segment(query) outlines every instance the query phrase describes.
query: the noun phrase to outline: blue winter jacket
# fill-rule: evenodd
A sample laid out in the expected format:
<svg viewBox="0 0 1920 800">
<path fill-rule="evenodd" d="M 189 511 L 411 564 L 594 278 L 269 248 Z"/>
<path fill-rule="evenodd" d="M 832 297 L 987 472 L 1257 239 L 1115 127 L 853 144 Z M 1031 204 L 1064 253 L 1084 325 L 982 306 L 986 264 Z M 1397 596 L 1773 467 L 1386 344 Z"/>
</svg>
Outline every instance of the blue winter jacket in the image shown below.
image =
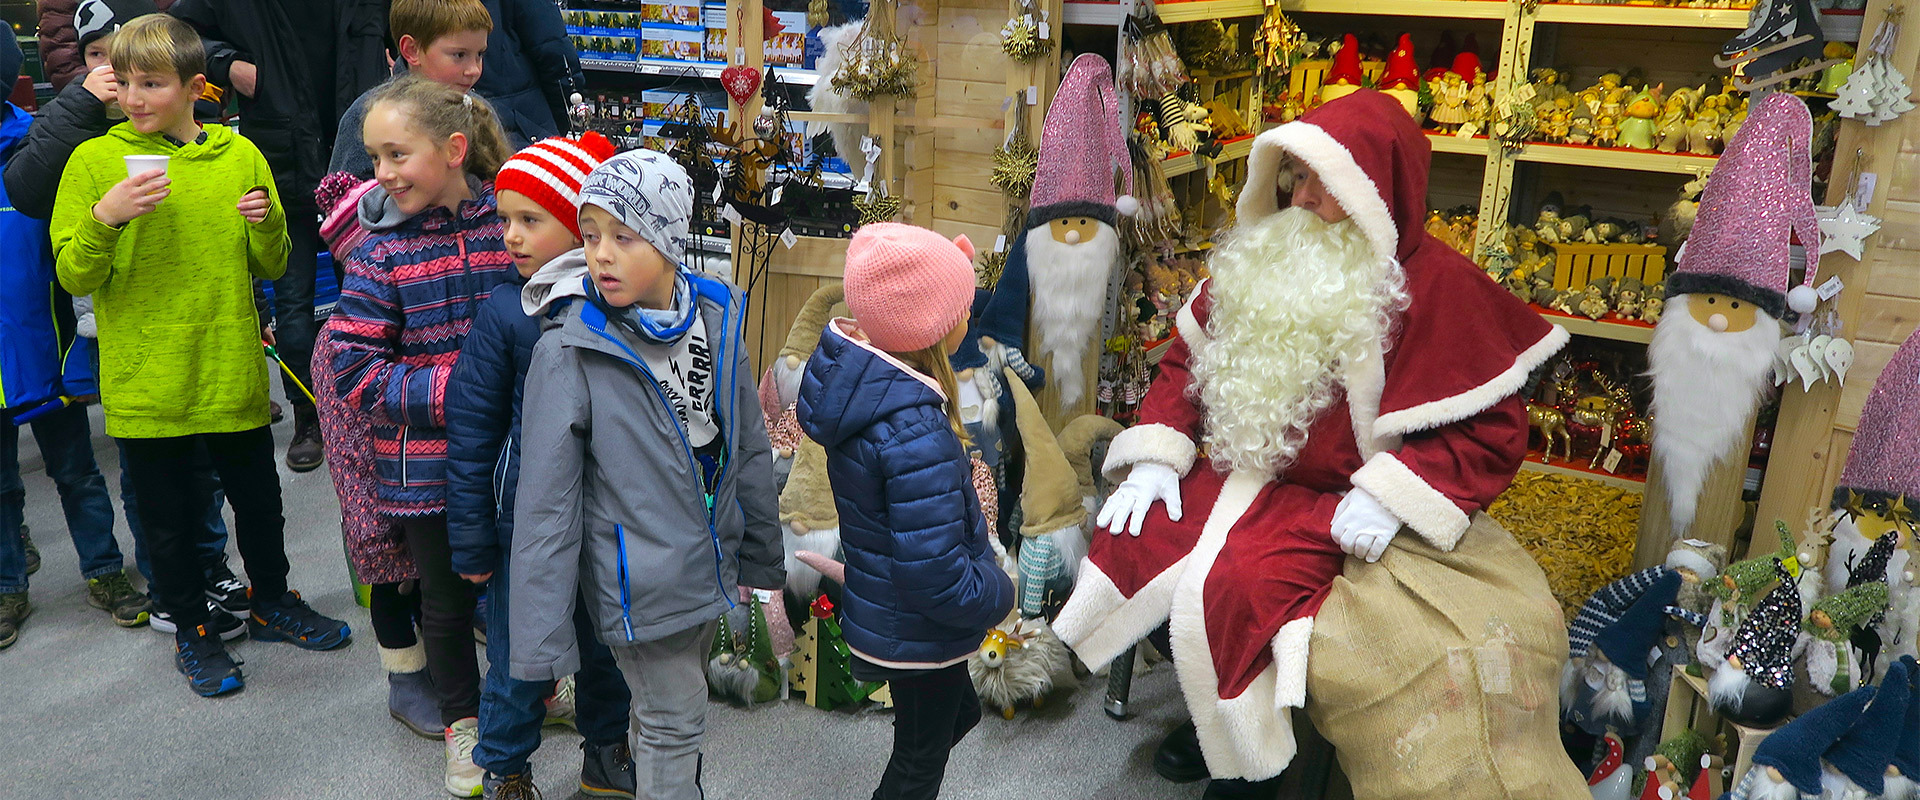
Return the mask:
<svg viewBox="0 0 1920 800">
<path fill-rule="evenodd" d="M 497 285 L 482 303 L 449 379 L 445 403 L 448 443 L 448 482 L 447 519 L 453 569 L 461 575 L 498 572 L 511 541 L 515 495 L 518 483 L 520 434 L 525 377 L 541 333 L 539 321 L 523 313 L 520 291 L 526 280 L 515 273 L 510 282 Z"/>
<path fill-rule="evenodd" d="M 566 98 L 570 91 L 586 92 L 586 80 L 559 7 L 549 0 L 482 0 L 493 20 L 484 68 L 474 91 L 491 101 L 505 128 L 524 137 L 530 142 L 566 132 Z"/>
<path fill-rule="evenodd" d="M 996 563 L 978 498 L 972 486 L 970 461 L 943 408 L 944 396 L 932 381 L 868 345 L 848 337 L 835 321 L 823 333 L 800 387 L 797 415 L 803 430 L 826 449 L 847 567 L 843 630 L 848 646 L 862 657 L 881 666 L 905 669 L 935 668 L 962 662 L 978 648 L 986 631 L 1004 619 L 1015 603 L 1012 582 Z"/>
<path fill-rule="evenodd" d="M 63 384 L 62 361 L 72 337 L 69 297 L 57 287 L 47 221 L 31 218 L 14 207 L 4 187 L 0 185 L 0 414 L 9 415 L 69 393 Z M 32 116 L 12 103 L 0 102 L 0 160 L 11 157 L 32 123 Z M 69 310 L 64 331 L 59 311 Z"/>
</svg>

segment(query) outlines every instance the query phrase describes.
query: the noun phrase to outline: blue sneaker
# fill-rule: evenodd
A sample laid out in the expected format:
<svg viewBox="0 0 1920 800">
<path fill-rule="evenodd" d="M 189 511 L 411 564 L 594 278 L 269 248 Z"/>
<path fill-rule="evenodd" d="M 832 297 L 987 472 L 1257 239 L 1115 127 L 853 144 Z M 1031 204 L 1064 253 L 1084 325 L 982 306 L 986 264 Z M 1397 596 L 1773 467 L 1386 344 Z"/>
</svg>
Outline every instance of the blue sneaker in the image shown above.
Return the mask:
<svg viewBox="0 0 1920 800">
<path fill-rule="evenodd" d="M 252 610 L 248 622 L 249 633 L 255 641 L 266 642 L 285 641 L 303 649 L 318 651 L 331 650 L 351 644 L 351 630 L 346 623 L 321 615 L 306 603 L 297 592 L 289 591 L 279 598 L 270 600 L 252 597 Z"/>
<path fill-rule="evenodd" d="M 244 688 L 244 680 L 238 664 L 227 651 L 219 638 L 209 633 L 205 626 L 198 626 L 190 631 L 176 632 L 176 667 L 188 680 L 190 688 L 197 694 L 204 697 L 213 697 L 238 691 Z"/>
</svg>

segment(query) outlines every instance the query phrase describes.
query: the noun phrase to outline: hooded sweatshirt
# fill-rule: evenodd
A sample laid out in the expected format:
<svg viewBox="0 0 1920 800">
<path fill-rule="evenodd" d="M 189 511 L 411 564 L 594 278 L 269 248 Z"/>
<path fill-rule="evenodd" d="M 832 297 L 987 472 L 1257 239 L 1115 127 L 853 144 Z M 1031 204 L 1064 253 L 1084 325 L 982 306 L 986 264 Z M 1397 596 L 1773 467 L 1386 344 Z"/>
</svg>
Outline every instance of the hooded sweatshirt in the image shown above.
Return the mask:
<svg viewBox="0 0 1920 800">
<path fill-rule="evenodd" d="M 267 163 L 252 142 L 222 126 L 206 126 L 203 139 L 178 147 L 162 134 L 142 134 L 126 122 L 76 147 L 63 173 L 51 224 L 59 283 L 73 295 L 94 295 L 101 363 L 100 382 L 108 434 L 118 438 L 150 438 L 248 430 L 268 425 L 268 375 L 260 338 L 261 322 L 254 303 L 253 278 L 274 279 L 284 273 L 289 245 L 280 198 Z M 95 219 L 91 208 L 111 187 L 126 178 L 125 154 L 167 155 L 171 194 L 151 212 L 115 229 Z M 235 207 L 241 196 L 265 188 L 271 201 L 266 218 L 256 225 L 246 221 Z"/>
</svg>

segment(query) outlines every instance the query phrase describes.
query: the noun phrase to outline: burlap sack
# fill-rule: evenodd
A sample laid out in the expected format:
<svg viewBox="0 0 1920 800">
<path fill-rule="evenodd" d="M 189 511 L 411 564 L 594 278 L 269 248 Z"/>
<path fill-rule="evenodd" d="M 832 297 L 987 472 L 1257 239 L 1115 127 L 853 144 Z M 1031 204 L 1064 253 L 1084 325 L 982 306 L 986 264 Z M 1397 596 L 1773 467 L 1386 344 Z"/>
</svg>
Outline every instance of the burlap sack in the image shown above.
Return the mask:
<svg viewBox="0 0 1920 800">
<path fill-rule="evenodd" d="M 1447 799 L 1452 800 L 1587 800 L 1586 784 L 1561 747 L 1557 728 L 1558 678 L 1567 654 L 1567 631 L 1541 569 L 1497 522 L 1477 513 L 1454 552 L 1440 552 L 1410 531 L 1403 531 L 1379 562 L 1372 565 L 1350 558 L 1317 617 L 1311 642 L 1307 709 L 1316 728 L 1334 745 L 1357 800 Z"/>
</svg>

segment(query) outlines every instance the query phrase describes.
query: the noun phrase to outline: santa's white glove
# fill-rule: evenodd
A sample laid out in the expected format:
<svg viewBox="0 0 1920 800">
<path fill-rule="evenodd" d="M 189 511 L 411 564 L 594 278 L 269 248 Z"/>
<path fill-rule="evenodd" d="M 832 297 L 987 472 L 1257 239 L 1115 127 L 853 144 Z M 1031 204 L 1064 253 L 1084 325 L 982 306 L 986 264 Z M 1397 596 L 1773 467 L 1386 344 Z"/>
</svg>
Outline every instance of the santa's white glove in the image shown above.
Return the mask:
<svg viewBox="0 0 1920 800">
<path fill-rule="evenodd" d="M 1139 536 L 1153 501 L 1160 500 L 1166 502 L 1168 518 L 1178 522 L 1182 516 L 1178 473 L 1173 467 L 1153 462 L 1138 462 L 1132 468 L 1127 479 L 1115 490 L 1103 506 L 1095 524 L 1117 536 L 1124 529 L 1133 536 Z"/>
<path fill-rule="evenodd" d="M 1378 560 L 1401 526 L 1401 521 L 1382 505 L 1366 490 L 1355 487 L 1343 498 L 1337 507 L 1331 523 L 1331 534 L 1334 541 L 1348 554 L 1371 563 Z"/>
</svg>

